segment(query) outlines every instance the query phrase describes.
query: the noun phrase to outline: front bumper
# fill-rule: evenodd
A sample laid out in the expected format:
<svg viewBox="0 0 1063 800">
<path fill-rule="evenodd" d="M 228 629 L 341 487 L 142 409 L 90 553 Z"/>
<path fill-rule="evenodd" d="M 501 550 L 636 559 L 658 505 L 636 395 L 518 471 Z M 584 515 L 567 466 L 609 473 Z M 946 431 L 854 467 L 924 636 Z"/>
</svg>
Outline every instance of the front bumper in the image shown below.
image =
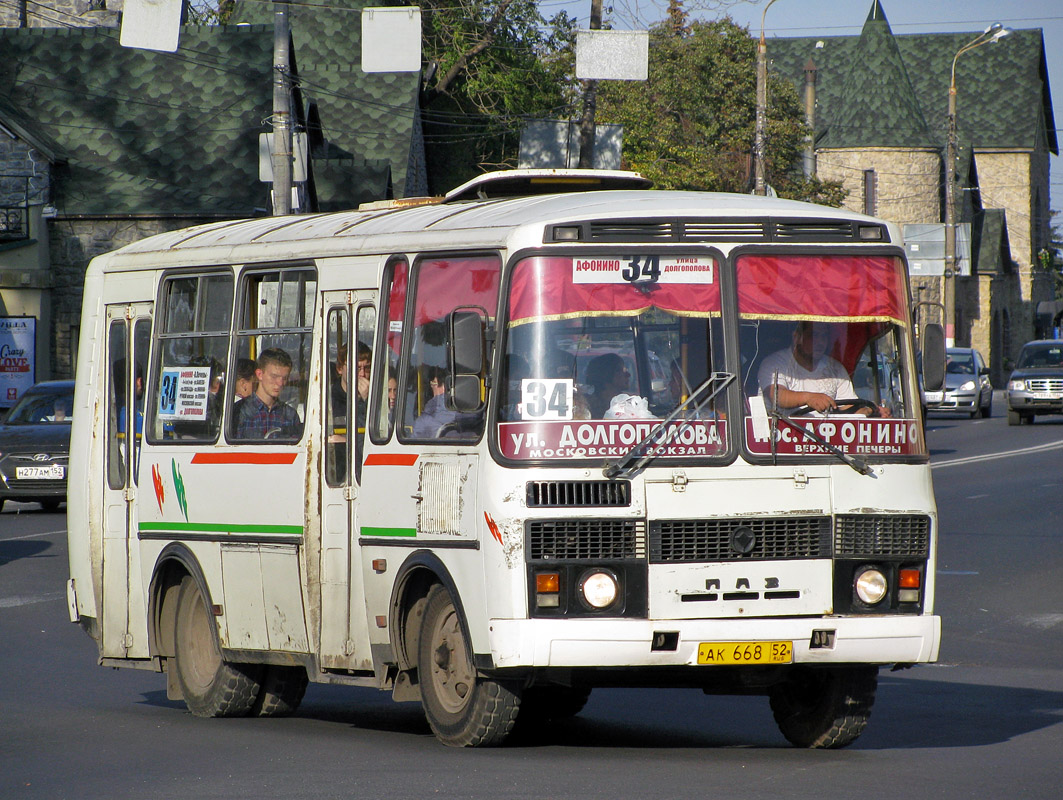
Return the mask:
<svg viewBox="0 0 1063 800">
<path fill-rule="evenodd" d="M 794 664 L 862 664 L 923 663 L 937 661 L 940 641 L 940 617 L 933 615 L 870 615 L 866 616 L 705 620 L 540 619 L 524 620 L 494 619 L 490 621 L 491 654 L 495 668 L 528 667 L 544 668 L 697 666 L 698 645 L 703 642 L 793 641 Z M 676 649 L 664 651 L 651 649 L 657 633 L 678 633 Z M 831 647 L 812 647 L 812 638 L 815 631 L 834 631 Z"/>
<path fill-rule="evenodd" d="M 1027 413 L 1050 414 L 1058 414 L 1063 413 L 1063 393 L 1047 392 L 1032 392 L 1025 390 L 1019 391 L 1009 390 L 1005 395 L 1006 400 L 1009 410 Z"/>
<path fill-rule="evenodd" d="M 943 398 L 939 401 L 931 401 L 928 396 L 927 405 L 927 409 L 933 411 L 962 411 L 971 412 L 977 409 L 977 405 L 979 397 L 977 393 L 967 392 L 946 392 Z"/>
</svg>

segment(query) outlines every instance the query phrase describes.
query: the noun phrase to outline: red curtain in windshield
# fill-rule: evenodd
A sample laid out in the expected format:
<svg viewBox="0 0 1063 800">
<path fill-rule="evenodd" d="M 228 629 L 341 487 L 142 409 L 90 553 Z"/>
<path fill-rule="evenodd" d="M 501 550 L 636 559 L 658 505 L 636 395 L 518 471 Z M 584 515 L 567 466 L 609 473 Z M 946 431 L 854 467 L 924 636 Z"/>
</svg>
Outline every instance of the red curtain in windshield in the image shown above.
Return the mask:
<svg viewBox="0 0 1063 800">
<path fill-rule="evenodd" d="M 626 284 L 609 282 L 595 283 L 573 283 L 573 258 L 527 258 L 515 268 L 511 282 L 509 304 L 510 324 L 588 316 L 633 316 L 654 307 L 681 316 L 704 316 L 719 315 L 720 299 L 718 273 L 711 283 L 691 283 L 671 282 Z"/>
<path fill-rule="evenodd" d="M 737 264 L 739 308 L 742 317 L 849 321 L 853 322 L 892 321 L 903 324 L 905 319 L 906 297 L 905 285 L 896 259 L 888 256 L 834 255 L 751 255 L 738 258 Z"/>
</svg>

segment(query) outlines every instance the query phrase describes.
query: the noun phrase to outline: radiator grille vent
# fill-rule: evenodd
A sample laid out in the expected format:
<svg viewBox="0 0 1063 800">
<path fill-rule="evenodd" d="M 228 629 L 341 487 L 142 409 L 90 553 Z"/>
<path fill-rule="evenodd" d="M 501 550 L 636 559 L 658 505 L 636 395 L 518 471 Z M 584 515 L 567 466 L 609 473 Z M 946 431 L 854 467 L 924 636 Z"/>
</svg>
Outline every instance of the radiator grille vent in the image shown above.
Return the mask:
<svg viewBox="0 0 1063 800">
<path fill-rule="evenodd" d="M 528 559 L 576 560 L 628 559 L 645 557 L 645 524 L 642 520 L 590 519 L 566 519 L 562 520 L 529 520 L 526 524 Z"/>
<path fill-rule="evenodd" d="M 631 489 L 629 481 L 528 481 L 527 486 L 527 503 L 529 507 L 628 507 L 631 501 Z"/>
<path fill-rule="evenodd" d="M 929 554 L 930 518 L 924 515 L 840 515 L 836 518 L 835 535 L 835 556 L 840 557 L 868 557 L 897 556 L 919 558 L 926 558 Z"/>
<path fill-rule="evenodd" d="M 650 562 L 704 562 L 812 558 L 829 558 L 831 554 L 830 517 L 778 517 L 780 518 L 664 520 L 650 523 Z"/>
</svg>

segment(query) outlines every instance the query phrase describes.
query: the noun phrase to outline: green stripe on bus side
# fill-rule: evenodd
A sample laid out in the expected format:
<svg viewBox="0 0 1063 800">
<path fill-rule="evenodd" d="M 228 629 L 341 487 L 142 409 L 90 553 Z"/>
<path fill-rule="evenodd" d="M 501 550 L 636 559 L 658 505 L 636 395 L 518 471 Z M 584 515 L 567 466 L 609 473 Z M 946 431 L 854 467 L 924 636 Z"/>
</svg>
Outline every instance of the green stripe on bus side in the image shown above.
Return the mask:
<svg viewBox="0 0 1063 800">
<path fill-rule="evenodd" d="M 201 523 L 159 522 L 160 523 L 142 522 L 139 526 L 139 531 L 159 531 L 217 533 L 243 533 L 282 534 L 303 536 L 303 526 L 291 525 L 247 524 Z"/>
<path fill-rule="evenodd" d="M 416 528 L 400 528 L 378 527 L 361 527 L 361 536 L 396 537 L 416 537 L 417 533 Z"/>
</svg>

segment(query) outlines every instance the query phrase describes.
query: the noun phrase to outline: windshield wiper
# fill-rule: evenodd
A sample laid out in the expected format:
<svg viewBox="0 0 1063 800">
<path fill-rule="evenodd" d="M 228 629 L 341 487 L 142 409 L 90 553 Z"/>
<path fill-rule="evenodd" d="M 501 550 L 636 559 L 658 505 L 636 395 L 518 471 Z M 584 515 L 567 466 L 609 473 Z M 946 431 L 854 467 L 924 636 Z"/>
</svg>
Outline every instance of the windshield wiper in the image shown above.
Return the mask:
<svg viewBox="0 0 1063 800">
<path fill-rule="evenodd" d="M 719 383 L 712 392 L 693 408 L 698 411 L 712 400 L 735 379 L 734 373 L 713 372 L 667 417 L 647 433 L 647 435 L 637 442 L 619 459 L 603 468 L 603 473 L 606 478 L 627 477 L 642 469 L 654 456 L 651 452 L 657 444 L 669 437 L 675 437 L 695 420 L 683 418 L 682 424 L 675 428 L 673 432 L 668 432 L 668 426 L 679 418 L 695 399 L 712 385 Z"/>
<path fill-rule="evenodd" d="M 803 434 L 834 455 L 860 474 L 865 475 L 872 475 L 872 469 L 861 459 L 850 455 L 830 444 L 809 428 L 803 426 L 788 416 L 774 409 L 766 409 L 769 416 L 776 420 L 781 421 Z M 773 425 L 772 436 L 773 461 L 774 457 L 775 430 Z"/>
</svg>

